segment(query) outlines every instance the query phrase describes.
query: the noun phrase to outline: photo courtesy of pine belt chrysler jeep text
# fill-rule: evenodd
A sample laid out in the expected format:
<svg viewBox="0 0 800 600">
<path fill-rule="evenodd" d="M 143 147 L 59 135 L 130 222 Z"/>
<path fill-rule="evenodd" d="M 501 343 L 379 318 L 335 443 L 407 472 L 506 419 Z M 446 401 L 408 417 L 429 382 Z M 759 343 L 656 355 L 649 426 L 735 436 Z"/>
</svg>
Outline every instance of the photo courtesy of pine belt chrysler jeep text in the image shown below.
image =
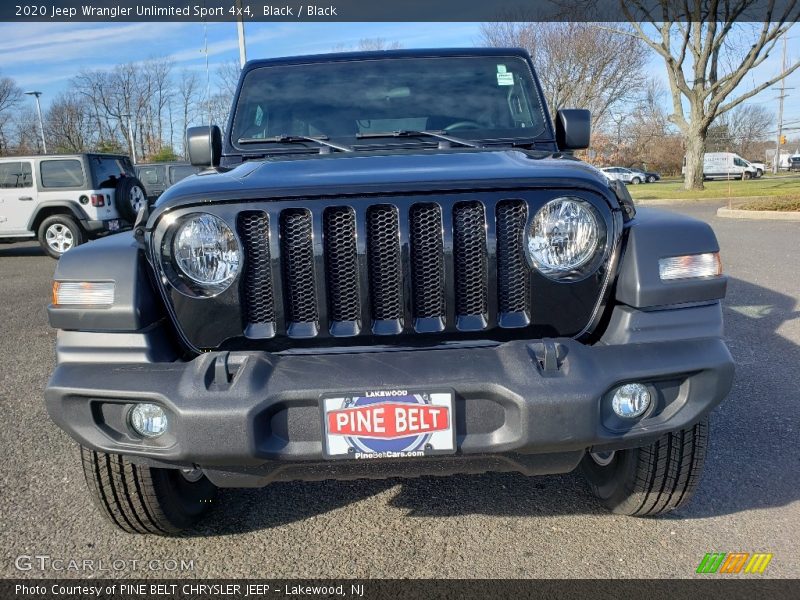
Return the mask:
<svg viewBox="0 0 800 600">
<path fill-rule="evenodd" d="M 518 48 L 350 53 L 250 61 L 242 71 L 224 137 L 217 126 L 189 128 L 187 141 L 191 164 L 206 167 L 166 190 L 153 207 L 142 209 L 133 229 L 77 248 L 60 258 L 48 318 L 57 332 L 57 365 L 44 395 L 51 418 L 80 444 L 86 480 L 97 505 L 115 525 L 129 532 L 171 534 L 192 525 L 205 513 L 218 488 L 262 486 L 274 481 L 369 478 L 514 470 L 528 475 L 564 473 L 580 467 L 598 498 L 614 512 L 639 516 L 660 515 L 687 503 L 699 481 L 708 439 L 708 415 L 729 392 L 735 367 L 723 340 L 721 302 L 726 289 L 716 238 L 706 223 L 656 209 L 635 208 L 624 186 L 572 156 L 571 151 L 589 146 L 591 117 L 586 110 L 562 110 L 550 119 L 530 57 Z"/>
</svg>

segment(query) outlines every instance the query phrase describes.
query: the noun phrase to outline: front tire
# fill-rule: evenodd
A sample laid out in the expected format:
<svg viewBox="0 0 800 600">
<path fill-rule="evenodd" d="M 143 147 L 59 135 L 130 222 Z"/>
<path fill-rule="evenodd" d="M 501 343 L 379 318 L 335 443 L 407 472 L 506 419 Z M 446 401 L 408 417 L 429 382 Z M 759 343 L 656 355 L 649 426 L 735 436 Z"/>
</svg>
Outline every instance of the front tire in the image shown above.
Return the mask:
<svg viewBox="0 0 800 600">
<path fill-rule="evenodd" d="M 632 184 L 637 185 L 641 183 L 641 179 L 638 177 L 634 177 L 631 181 Z"/>
<path fill-rule="evenodd" d="M 708 440 L 708 419 L 706 418 L 690 428 L 667 434 L 649 446 L 618 451 L 612 453 L 586 454 L 581 464 L 581 469 L 589 482 L 593 492 L 612 512 L 631 516 L 650 517 L 663 515 L 688 503 L 692 496 L 701 477 Z"/>
<path fill-rule="evenodd" d="M 174 535 L 196 524 L 209 509 L 218 489 L 200 472 L 185 473 L 177 469 L 162 469 L 134 464 L 122 456 L 97 452 L 81 447 L 81 455 L 85 479 L 94 503 L 112 524 L 129 533 L 146 533 L 160 535 Z"/>
<path fill-rule="evenodd" d="M 38 229 L 37 235 L 39 243 L 45 252 L 53 258 L 58 259 L 67 251 L 83 243 L 85 239 L 83 231 L 75 219 L 68 215 L 54 215 L 43 220 Z"/>
<path fill-rule="evenodd" d="M 647 178 L 647 182 L 650 183 L 655 183 L 656 181 L 656 180 L 655 176 L 650 176 Z"/>
</svg>

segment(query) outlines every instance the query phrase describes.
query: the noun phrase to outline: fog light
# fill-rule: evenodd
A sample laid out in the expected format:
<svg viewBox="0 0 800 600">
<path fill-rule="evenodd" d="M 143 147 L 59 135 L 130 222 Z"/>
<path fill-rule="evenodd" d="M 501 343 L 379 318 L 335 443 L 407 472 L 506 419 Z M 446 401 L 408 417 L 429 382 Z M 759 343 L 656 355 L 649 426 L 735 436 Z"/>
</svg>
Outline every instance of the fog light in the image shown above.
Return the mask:
<svg viewBox="0 0 800 600">
<path fill-rule="evenodd" d="M 142 436 L 150 438 L 158 437 L 167 431 L 168 424 L 167 415 L 163 409 L 158 405 L 145 403 L 135 405 L 131 410 L 129 414 L 129 421 L 131 426 L 134 431 Z"/>
<path fill-rule="evenodd" d="M 629 383 L 618 388 L 614 393 L 612 400 L 612 410 L 619 416 L 623 418 L 634 418 L 642 415 L 649 407 L 651 400 L 651 396 L 649 391 L 645 385 L 638 383 Z"/>
</svg>

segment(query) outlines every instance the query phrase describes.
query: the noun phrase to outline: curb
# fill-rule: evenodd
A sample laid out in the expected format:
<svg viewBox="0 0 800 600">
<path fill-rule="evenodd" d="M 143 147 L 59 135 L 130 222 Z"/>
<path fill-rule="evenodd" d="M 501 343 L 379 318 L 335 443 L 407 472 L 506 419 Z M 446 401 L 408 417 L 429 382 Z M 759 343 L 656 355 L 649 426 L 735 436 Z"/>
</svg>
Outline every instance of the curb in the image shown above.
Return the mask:
<svg viewBox="0 0 800 600">
<path fill-rule="evenodd" d="M 753 210 L 730 209 L 722 207 L 717 210 L 717 216 L 726 218 L 741 219 L 766 220 L 774 220 L 793 221 L 800 222 L 800 211 L 775 211 Z"/>
<path fill-rule="evenodd" d="M 666 205 L 673 204 L 696 203 L 707 203 L 727 202 L 730 200 L 737 204 L 773 199 L 776 196 L 744 196 L 731 198 L 725 197 L 695 198 L 672 198 L 650 199 L 639 199 L 633 198 L 635 204 L 650 205 L 657 205 L 662 204 Z"/>
</svg>

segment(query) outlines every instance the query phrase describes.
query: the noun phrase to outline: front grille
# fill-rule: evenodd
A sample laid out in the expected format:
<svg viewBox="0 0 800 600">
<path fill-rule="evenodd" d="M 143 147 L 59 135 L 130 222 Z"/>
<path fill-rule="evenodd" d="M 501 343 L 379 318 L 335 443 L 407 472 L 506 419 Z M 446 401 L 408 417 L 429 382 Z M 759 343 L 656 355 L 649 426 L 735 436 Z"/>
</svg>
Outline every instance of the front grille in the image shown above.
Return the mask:
<svg viewBox="0 0 800 600">
<path fill-rule="evenodd" d="M 360 319 L 361 309 L 359 291 L 358 258 L 357 260 L 355 212 L 347 207 L 332 207 L 324 211 L 324 237 L 326 277 L 328 288 L 329 318 L 336 322 L 355 322 Z"/>
<path fill-rule="evenodd" d="M 478 331 L 498 326 L 502 328 L 524 327 L 530 323 L 531 272 L 523 257 L 523 233 L 529 210 L 524 200 L 506 200 L 489 205 L 471 200 L 447 204 L 439 202 L 322 205 L 318 208 L 275 208 L 270 211 L 239 212 L 238 229 L 245 253 L 245 269 L 241 294 L 245 334 L 248 338 L 268 338 L 283 335 L 293 338 L 324 336 L 388 335 L 450 331 Z"/>
<path fill-rule="evenodd" d="M 476 317 L 481 318 L 486 315 L 488 300 L 486 226 L 484 206 L 477 202 L 457 203 L 454 209 L 454 248 L 456 307 L 457 314 L 461 317 Z"/>
<path fill-rule="evenodd" d="M 400 249 L 398 210 L 390 205 L 371 206 L 367 211 L 367 233 L 369 280 L 369 288 L 371 300 L 372 317 L 374 321 L 399 321 L 403 316 L 402 293 L 402 269 Z"/>
<path fill-rule="evenodd" d="M 246 323 L 246 331 L 249 333 L 265 327 L 269 327 L 275 322 L 275 310 L 271 272 L 271 256 L 269 246 L 269 219 L 267 214 L 259 211 L 248 211 L 239 214 L 238 228 L 247 258 L 247 266 L 245 274 L 245 293 L 243 299 L 243 311 Z"/>
<path fill-rule="evenodd" d="M 442 318 L 446 317 L 444 259 L 441 208 L 435 204 L 418 204 L 413 206 L 410 212 L 410 235 L 413 312 L 416 318 Z"/>
<path fill-rule="evenodd" d="M 318 320 L 318 310 L 316 294 L 315 267 L 312 228 L 312 215 L 308 209 L 288 209 L 281 214 L 281 243 L 282 263 L 286 301 L 287 320 L 293 324 L 315 324 Z"/>
<path fill-rule="evenodd" d="M 518 201 L 505 201 L 498 204 L 496 217 L 498 304 L 500 313 L 528 313 L 530 305 L 530 285 L 529 268 L 524 258 L 523 237 L 520 233 L 524 228 L 527 218 L 527 209 L 525 203 Z"/>
</svg>

